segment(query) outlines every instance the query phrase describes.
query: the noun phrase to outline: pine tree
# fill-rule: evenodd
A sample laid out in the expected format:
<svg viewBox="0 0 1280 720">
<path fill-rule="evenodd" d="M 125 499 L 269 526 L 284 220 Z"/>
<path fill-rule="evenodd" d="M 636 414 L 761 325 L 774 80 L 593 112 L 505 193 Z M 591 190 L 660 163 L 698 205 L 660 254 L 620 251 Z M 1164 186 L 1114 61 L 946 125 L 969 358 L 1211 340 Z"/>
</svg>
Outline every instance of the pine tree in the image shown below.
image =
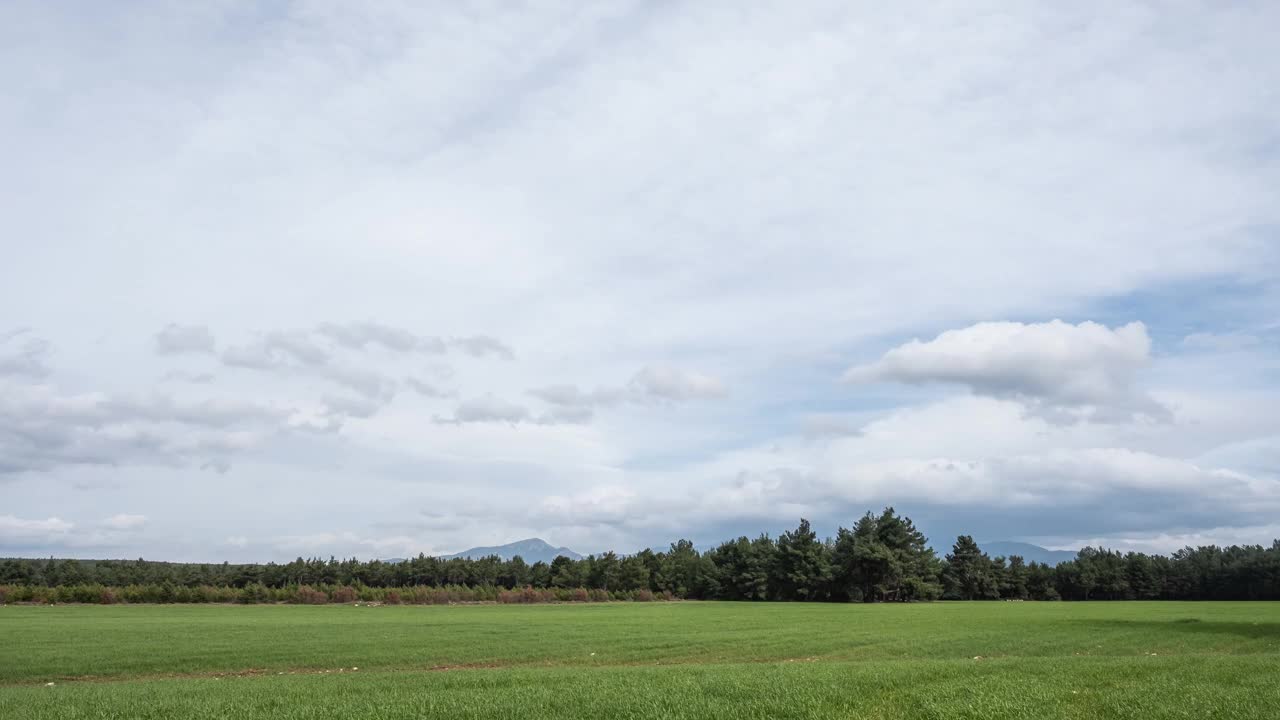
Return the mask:
<svg viewBox="0 0 1280 720">
<path fill-rule="evenodd" d="M 820 600 L 825 597 L 830 579 L 830 570 L 829 550 L 825 544 L 818 540 L 807 519 L 802 519 L 796 530 L 783 533 L 777 543 L 777 549 L 770 575 L 770 586 L 779 600 Z"/>
<path fill-rule="evenodd" d="M 946 556 L 946 567 L 943 574 L 945 597 L 952 599 L 972 600 L 981 599 L 995 599 L 1000 596 L 993 576 L 990 558 L 983 552 L 970 535 L 960 535 L 953 547 L 953 552 Z"/>
</svg>

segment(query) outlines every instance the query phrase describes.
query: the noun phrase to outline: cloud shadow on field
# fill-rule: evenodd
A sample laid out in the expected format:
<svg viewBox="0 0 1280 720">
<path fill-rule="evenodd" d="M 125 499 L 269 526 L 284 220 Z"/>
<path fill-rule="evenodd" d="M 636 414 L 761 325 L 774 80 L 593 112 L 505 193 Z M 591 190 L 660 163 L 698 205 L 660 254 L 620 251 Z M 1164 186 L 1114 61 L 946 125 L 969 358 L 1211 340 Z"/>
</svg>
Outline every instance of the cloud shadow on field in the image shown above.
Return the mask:
<svg viewBox="0 0 1280 720">
<path fill-rule="evenodd" d="M 1171 620 L 1098 620 L 1081 621 L 1081 624 L 1100 629 L 1116 630 L 1131 629 L 1137 631 L 1155 631 L 1162 635 L 1186 634 L 1195 635 L 1228 635 L 1253 640 L 1280 640 L 1280 623 L 1263 622 L 1204 621 L 1197 618 L 1188 617 Z"/>
</svg>

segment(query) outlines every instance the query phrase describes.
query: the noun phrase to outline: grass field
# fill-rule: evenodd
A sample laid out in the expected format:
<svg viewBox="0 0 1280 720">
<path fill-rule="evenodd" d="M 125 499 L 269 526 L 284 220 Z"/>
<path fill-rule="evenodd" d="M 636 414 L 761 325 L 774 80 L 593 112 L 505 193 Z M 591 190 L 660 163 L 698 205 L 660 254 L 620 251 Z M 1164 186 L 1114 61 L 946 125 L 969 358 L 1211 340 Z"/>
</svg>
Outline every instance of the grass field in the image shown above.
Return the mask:
<svg viewBox="0 0 1280 720">
<path fill-rule="evenodd" d="M 942 603 L 907 605 L 685 603 L 433 607 L 273 606 L 0 606 L 0 718 L 705 718 L 1280 718 L 1280 603 Z"/>
</svg>

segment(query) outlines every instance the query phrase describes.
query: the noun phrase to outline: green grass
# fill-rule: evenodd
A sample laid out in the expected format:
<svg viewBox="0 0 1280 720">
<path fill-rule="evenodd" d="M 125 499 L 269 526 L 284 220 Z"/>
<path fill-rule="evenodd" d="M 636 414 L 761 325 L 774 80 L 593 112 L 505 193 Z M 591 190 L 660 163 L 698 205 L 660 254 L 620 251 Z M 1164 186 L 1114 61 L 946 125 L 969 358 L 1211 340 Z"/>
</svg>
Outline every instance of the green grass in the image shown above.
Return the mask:
<svg viewBox="0 0 1280 720">
<path fill-rule="evenodd" d="M 701 603 L 617 604 L 590 605 L 428 607 L 276 606 L 32 606 L 0 608 L 0 718 L 469 718 L 473 717 L 768 718 L 1280 718 L 1280 603 L 943 603 L 887 606 Z"/>
</svg>

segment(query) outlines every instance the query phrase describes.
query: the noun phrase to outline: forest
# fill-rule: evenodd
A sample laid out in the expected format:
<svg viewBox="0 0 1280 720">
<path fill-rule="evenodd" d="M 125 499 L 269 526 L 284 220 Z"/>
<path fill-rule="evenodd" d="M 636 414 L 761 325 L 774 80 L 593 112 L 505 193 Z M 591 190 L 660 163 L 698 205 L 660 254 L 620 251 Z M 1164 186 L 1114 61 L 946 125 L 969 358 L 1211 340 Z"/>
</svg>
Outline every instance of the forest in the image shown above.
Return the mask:
<svg viewBox="0 0 1280 720">
<path fill-rule="evenodd" d="M 834 538 L 820 539 L 807 520 L 779 536 L 739 537 L 702 553 L 688 540 L 675 541 L 664 551 L 645 550 L 626 557 L 610 552 L 575 560 L 561 556 L 550 563 L 526 563 L 520 558 L 443 559 L 422 555 L 400 562 L 299 558 L 289 563 L 235 564 L 172 563 L 141 560 L 7 559 L 0 561 L 0 602 L 343 602 L 357 600 L 430 603 L 477 601 L 521 602 L 677 599 L 760 601 L 890 602 L 948 600 L 1280 600 L 1280 539 L 1270 546 L 1188 547 L 1166 556 L 1085 547 L 1074 560 L 1051 566 L 1012 557 L 989 557 L 969 535 L 958 536 L 950 551 L 940 558 L 911 520 L 889 507 L 877 515 L 869 512 L 848 528 L 840 527 Z"/>
</svg>

